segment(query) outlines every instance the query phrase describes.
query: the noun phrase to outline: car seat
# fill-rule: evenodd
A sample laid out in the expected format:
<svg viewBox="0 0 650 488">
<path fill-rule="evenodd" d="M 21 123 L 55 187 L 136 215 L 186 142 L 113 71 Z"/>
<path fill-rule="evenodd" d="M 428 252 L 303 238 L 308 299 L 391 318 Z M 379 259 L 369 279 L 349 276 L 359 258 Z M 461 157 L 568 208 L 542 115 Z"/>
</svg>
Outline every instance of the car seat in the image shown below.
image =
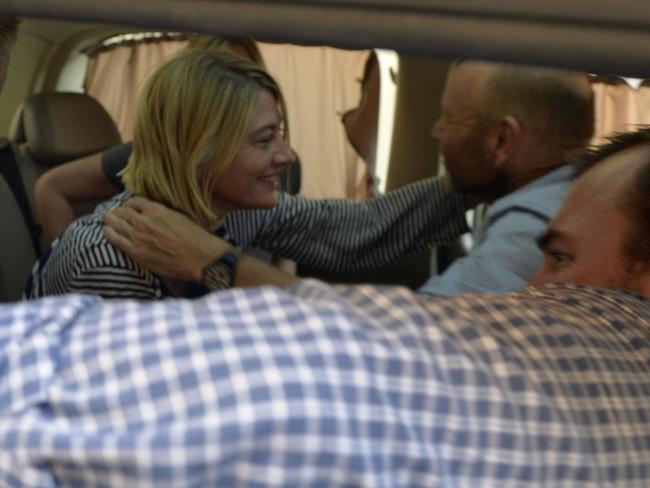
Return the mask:
<svg viewBox="0 0 650 488">
<path fill-rule="evenodd" d="M 17 148 L 19 169 L 31 209 L 34 215 L 34 187 L 36 180 L 42 173 L 59 164 L 98 152 L 121 143 L 121 136 L 115 123 L 109 114 L 97 100 L 87 94 L 66 92 L 53 92 L 33 94 L 20 106 L 12 121 L 9 138 Z"/>
</svg>

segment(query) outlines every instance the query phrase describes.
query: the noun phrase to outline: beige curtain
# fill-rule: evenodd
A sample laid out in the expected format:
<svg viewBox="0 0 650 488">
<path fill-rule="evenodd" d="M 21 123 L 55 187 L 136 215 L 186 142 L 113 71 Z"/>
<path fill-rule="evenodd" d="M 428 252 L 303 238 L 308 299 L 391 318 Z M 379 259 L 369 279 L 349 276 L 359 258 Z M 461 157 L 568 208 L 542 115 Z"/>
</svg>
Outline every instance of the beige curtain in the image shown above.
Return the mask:
<svg viewBox="0 0 650 488">
<path fill-rule="evenodd" d="M 115 121 L 124 141 L 132 140 L 133 128 L 133 117 L 137 95 L 142 84 L 149 74 L 167 58 L 187 46 L 187 41 L 167 41 L 150 41 L 118 46 L 111 49 L 101 51 L 90 58 L 86 80 L 86 92 L 100 101 Z"/>
<path fill-rule="evenodd" d="M 593 82 L 595 97 L 596 125 L 593 143 L 598 144 L 605 142 L 605 137 L 612 132 L 621 132 L 632 131 L 642 125 L 650 125 L 650 82 L 645 81 L 637 88 L 631 86 L 624 80 L 620 78 L 606 78 L 596 77 Z"/>
<path fill-rule="evenodd" d="M 368 197 L 367 169 L 365 164 L 348 142 L 340 117 L 347 110 L 357 105 L 360 95 L 360 82 L 368 51 L 349 51 L 320 46 L 314 47 L 260 43 L 259 46 L 269 71 L 276 79 L 282 88 L 287 104 L 291 144 L 301 159 L 303 176 L 301 194 L 312 197 L 346 197 L 361 200 Z"/>
</svg>

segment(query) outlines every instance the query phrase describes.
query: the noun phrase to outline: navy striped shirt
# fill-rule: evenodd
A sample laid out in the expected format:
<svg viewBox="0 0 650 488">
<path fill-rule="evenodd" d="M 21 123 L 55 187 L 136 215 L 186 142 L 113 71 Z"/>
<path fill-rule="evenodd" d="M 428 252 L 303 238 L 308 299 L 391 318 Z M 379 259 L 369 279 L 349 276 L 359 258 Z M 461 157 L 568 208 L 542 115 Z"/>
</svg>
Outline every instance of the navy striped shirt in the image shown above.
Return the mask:
<svg viewBox="0 0 650 488">
<path fill-rule="evenodd" d="M 446 243 L 466 231 L 464 199 L 459 195 L 447 192 L 441 180 L 428 179 L 402 188 L 379 198 L 360 203 L 341 199 L 310 199 L 281 193 L 278 205 L 272 209 L 256 209 L 233 212 L 224 221 L 221 236 L 243 248 L 259 247 L 279 256 L 295 260 L 308 270 L 331 272 L 352 272 L 379 267 L 394 261 L 407 254 L 419 251 L 430 245 Z M 97 207 L 95 212 L 74 222 L 53 245 L 46 257 L 35 266 L 25 296 L 31 298 L 75 292 L 98 294 L 107 298 L 127 297 L 145 299 L 160 299 L 171 295 L 161 278 L 136 263 L 105 240 L 102 228 L 102 214 L 121 205 L 131 194 L 122 193 Z"/>
</svg>

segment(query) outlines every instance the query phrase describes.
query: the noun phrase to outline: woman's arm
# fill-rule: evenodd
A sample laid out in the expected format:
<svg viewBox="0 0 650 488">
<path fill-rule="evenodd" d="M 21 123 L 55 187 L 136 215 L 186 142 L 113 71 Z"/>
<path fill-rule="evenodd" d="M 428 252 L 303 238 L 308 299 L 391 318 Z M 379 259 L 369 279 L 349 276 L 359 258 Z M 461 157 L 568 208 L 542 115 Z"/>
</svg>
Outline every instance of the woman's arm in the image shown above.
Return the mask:
<svg viewBox="0 0 650 488">
<path fill-rule="evenodd" d="M 51 243 L 75 218 L 74 205 L 79 203 L 105 200 L 120 191 L 106 176 L 101 163 L 102 153 L 96 153 L 56 167 L 46 172 L 37 180 L 35 188 L 35 198 L 38 221 L 42 227 L 41 246 L 45 250 Z"/>
<path fill-rule="evenodd" d="M 403 256 L 421 251 L 428 246 L 445 244 L 467 231 L 465 216 L 466 205 L 464 196 L 448 192 L 442 179 L 431 178 L 402 187 L 387 194 L 362 203 L 341 199 L 310 199 L 283 194 L 278 205 L 271 210 L 248 210 L 233 212 L 225 220 L 228 235 L 243 247 L 256 246 L 277 255 L 297 261 L 303 268 L 317 272 L 356 272 L 381 267 L 396 261 Z"/>
<path fill-rule="evenodd" d="M 178 279 L 189 282 L 202 283 L 204 267 L 233 247 L 229 243 L 210 233 L 181 213 L 140 197 L 132 197 L 120 207 L 103 215 L 105 237 L 110 243 L 133 259 L 138 264 L 165 278 Z M 233 286 L 244 287 L 272 284 L 285 288 L 298 280 L 296 276 L 285 272 L 247 255 L 242 255 L 236 268 Z"/>
<path fill-rule="evenodd" d="M 466 231 L 465 200 L 461 195 L 448 193 L 441 180 L 426 180 L 362 204 L 344 200 L 319 200 L 283 198 L 279 206 L 271 210 L 256 210 L 236 212 L 228 217 L 229 231 L 238 243 L 244 246 L 257 245 L 273 252 L 283 252 L 289 257 L 300 260 L 303 256 L 308 265 L 322 269 L 368 269 L 422 248 L 426 245 L 444 243 Z M 145 267 L 163 276 L 200 282 L 202 269 L 210 262 L 227 251 L 232 245 L 206 231 L 183 215 L 154 202 L 134 196 L 119 209 L 104 215 L 105 235 L 110 242 Z M 269 283 L 285 286 L 296 279 L 262 264 L 253 258 L 243 256 L 237 269 L 235 286 L 244 286 Z M 306 207 L 295 202 L 305 202 Z"/>
</svg>

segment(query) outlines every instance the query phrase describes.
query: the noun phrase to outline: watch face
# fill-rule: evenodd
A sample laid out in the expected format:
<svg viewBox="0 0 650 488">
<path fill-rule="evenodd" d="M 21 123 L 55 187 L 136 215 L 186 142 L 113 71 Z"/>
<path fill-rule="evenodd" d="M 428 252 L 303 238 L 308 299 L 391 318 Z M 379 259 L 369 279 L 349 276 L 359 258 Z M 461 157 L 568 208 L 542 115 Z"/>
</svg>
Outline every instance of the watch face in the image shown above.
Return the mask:
<svg viewBox="0 0 650 488">
<path fill-rule="evenodd" d="M 235 249 L 235 251 L 229 251 L 225 253 L 219 258 L 205 268 L 203 274 L 203 285 L 210 290 L 221 290 L 229 288 L 233 285 L 235 269 L 239 258 L 239 250 Z"/>
<path fill-rule="evenodd" d="M 204 271 L 204 285 L 210 290 L 220 290 L 229 288 L 231 286 L 232 276 L 227 268 L 219 266 L 219 262 L 215 262 Z"/>
</svg>

